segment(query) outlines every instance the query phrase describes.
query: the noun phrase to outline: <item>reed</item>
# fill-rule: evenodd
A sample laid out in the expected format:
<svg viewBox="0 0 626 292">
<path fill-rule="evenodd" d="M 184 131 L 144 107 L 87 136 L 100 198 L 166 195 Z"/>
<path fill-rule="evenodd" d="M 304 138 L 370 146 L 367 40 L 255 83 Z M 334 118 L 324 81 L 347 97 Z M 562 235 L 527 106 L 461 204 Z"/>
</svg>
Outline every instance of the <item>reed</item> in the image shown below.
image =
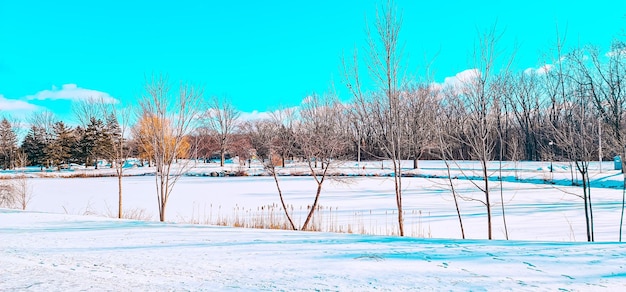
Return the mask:
<svg viewBox="0 0 626 292">
<path fill-rule="evenodd" d="M 211 204 L 202 206 L 194 204 L 191 217 L 178 217 L 178 222 L 193 224 L 227 226 L 241 228 L 270 229 L 289 230 L 290 225 L 280 204 L 273 203 L 252 208 L 243 207 L 238 204 L 231 208 L 225 209 L 221 205 L 215 206 Z M 306 231 L 320 232 L 349 233 L 368 235 L 377 235 L 394 236 L 398 234 L 396 220 L 396 210 L 375 210 L 343 211 L 338 207 L 318 205 L 314 214 L 313 220 Z M 407 235 L 414 237 L 431 237 L 430 225 L 425 223 L 425 218 L 431 214 L 425 214 L 420 210 L 405 210 L 406 224 L 410 229 Z M 287 210 L 297 224 L 301 225 L 311 207 L 312 206 L 301 206 L 287 205 Z"/>
</svg>

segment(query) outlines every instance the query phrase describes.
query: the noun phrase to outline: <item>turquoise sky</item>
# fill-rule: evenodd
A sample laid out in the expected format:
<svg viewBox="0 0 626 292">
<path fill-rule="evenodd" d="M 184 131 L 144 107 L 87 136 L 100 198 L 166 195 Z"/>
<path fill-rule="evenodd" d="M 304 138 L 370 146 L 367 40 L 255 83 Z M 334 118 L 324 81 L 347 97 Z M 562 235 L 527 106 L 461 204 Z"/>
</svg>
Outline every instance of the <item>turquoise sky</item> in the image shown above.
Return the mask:
<svg viewBox="0 0 626 292">
<path fill-rule="evenodd" d="M 145 74 L 168 73 L 172 82 L 183 80 L 205 86 L 208 95 L 228 96 L 239 110 L 246 112 L 263 111 L 298 105 L 305 96 L 314 92 L 323 93 L 334 84 L 342 99 L 348 99 L 342 81 L 340 60 L 343 53 L 350 54 L 354 48 L 364 49 L 366 19 L 373 20 L 378 1 L 210 1 L 192 0 L 170 1 L 58 1 L 0 0 L 0 111 L 16 115 L 45 108 L 66 117 L 73 101 L 89 95 L 102 95 L 133 104 L 141 93 Z M 515 68 L 521 70 L 542 65 L 552 56 L 545 56 L 555 44 L 557 25 L 561 34 L 566 34 L 568 45 L 594 44 L 606 49 L 615 36 L 624 39 L 626 2 L 601 0 L 593 1 L 405 1 L 396 1 L 404 19 L 401 35 L 407 57 L 407 72 L 414 76 L 424 76 L 425 60 L 437 57 L 432 65 L 434 78 L 438 81 L 472 67 L 469 56 L 477 39 L 477 34 L 496 24 L 505 33 L 499 45 L 510 50 L 518 43 Z"/>
</svg>

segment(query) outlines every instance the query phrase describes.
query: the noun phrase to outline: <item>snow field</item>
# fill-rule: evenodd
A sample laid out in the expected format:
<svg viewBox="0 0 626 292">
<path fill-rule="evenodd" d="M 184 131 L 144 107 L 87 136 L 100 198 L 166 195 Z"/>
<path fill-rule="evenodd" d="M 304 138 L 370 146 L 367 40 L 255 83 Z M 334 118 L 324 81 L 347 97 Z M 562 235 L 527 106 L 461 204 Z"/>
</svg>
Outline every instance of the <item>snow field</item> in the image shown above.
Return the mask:
<svg viewBox="0 0 626 292">
<path fill-rule="evenodd" d="M 246 291 L 304 290 L 361 291 L 447 290 L 452 291 L 500 290 L 535 291 L 539 290 L 584 291 L 610 290 L 617 291 L 626 287 L 626 274 L 623 260 L 626 255 L 626 246 L 614 243 L 571 243 L 401 238 L 346 234 L 250 229 L 109 219 L 94 217 L 14 211 L 3 209 L 0 213 L 0 251 L 2 260 L 0 290 L 7 291 L 31 290 L 36 291 L 122 290 L 147 291 L 161 290 Z"/>
<path fill-rule="evenodd" d="M 393 182 L 388 169 L 375 169 L 379 163 L 362 164 L 367 168 L 346 166 L 339 171 L 360 176 L 343 177 L 325 184 L 320 201 L 321 206 L 314 225 L 317 230 L 343 233 L 303 232 L 224 227 L 186 223 L 231 224 L 279 224 L 285 221 L 272 177 L 183 177 L 176 185 L 167 208 L 168 223 L 111 219 L 117 212 L 117 180 L 112 177 L 75 178 L 30 178 L 33 196 L 26 212 L 0 208 L 0 291 L 144 290 L 262 291 L 293 290 L 365 291 L 440 290 L 460 291 L 505 290 L 617 291 L 626 289 L 626 245 L 617 242 L 621 207 L 621 174 L 603 165 L 604 171 L 594 171 L 592 178 L 596 240 L 601 243 L 586 243 L 584 212 L 579 186 L 571 186 L 571 171 L 563 164 L 551 172 L 541 163 L 510 164 L 502 174 L 502 192 L 510 241 L 506 241 L 501 211 L 499 172 L 493 170 L 492 191 L 494 237 L 500 240 L 487 241 L 485 207 L 475 200 L 484 197 L 467 177 L 473 170 L 471 162 L 462 163 L 453 176 L 456 190 L 465 198 L 460 204 L 467 240 L 461 240 L 458 221 L 447 179 L 440 177 L 446 173 L 439 162 L 420 162 L 421 170 L 408 172 L 416 176 L 403 179 L 405 226 L 409 238 L 390 236 L 397 232 Z M 124 209 L 138 217 L 154 220 L 158 217 L 153 175 L 124 177 Z M 312 204 L 315 188 L 312 178 L 304 176 L 281 176 L 280 181 L 286 201 L 298 225 L 303 222 L 307 206 Z M 201 165 L 192 170 L 199 174 L 216 170 L 215 166 Z M 146 170 L 134 169 L 136 175 Z"/>
</svg>

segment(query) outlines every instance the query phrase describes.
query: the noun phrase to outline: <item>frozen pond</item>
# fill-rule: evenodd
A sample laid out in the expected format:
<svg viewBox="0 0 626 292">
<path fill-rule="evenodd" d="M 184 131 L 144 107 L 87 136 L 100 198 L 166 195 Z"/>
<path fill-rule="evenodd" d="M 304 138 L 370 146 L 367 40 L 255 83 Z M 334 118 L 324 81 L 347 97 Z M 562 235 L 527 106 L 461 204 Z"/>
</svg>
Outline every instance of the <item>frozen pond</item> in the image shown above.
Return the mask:
<svg viewBox="0 0 626 292">
<path fill-rule="evenodd" d="M 284 224 L 284 217 L 274 180 L 270 177 L 183 177 L 176 185 L 167 206 L 166 219 L 172 222 L 249 226 L 261 224 Z M 582 199 L 574 195 L 580 193 L 580 187 L 546 184 L 503 182 L 502 194 L 510 239 L 528 240 L 581 241 L 586 240 L 584 212 Z M 325 182 L 314 226 L 319 230 L 386 235 L 397 233 L 397 217 L 392 177 L 348 177 Z M 58 213 L 117 216 L 117 181 L 115 177 L 97 178 L 30 178 L 34 195 L 27 210 Z M 403 178 L 403 202 L 405 214 L 405 229 L 408 236 L 442 238 L 461 238 L 460 230 L 454 202 L 446 179 Z M 617 241 L 621 203 L 621 190 L 612 188 L 594 188 L 592 192 L 594 207 L 596 241 Z M 158 219 L 158 209 L 153 176 L 124 177 L 123 183 L 124 209 L 128 213 L 141 213 L 141 218 Z M 473 199 L 483 199 L 485 195 L 467 180 L 457 180 L 455 188 L 466 200 L 460 200 L 460 208 L 467 238 L 484 239 L 487 235 L 485 205 Z M 302 224 L 307 209 L 313 202 L 316 186 L 311 177 L 281 177 L 280 181 L 288 208 L 298 226 Z M 501 205 L 499 182 L 492 182 L 491 196 L 495 239 L 505 239 Z"/>
</svg>

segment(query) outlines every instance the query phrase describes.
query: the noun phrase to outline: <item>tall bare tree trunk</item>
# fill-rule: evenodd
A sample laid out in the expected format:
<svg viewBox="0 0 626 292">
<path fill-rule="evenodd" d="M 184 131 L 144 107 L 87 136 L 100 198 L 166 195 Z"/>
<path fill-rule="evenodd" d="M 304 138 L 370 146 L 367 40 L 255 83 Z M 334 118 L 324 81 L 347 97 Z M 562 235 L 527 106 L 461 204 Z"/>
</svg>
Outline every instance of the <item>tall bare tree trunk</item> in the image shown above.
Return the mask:
<svg viewBox="0 0 626 292">
<path fill-rule="evenodd" d="M 590 221 L 591 223 L 590 215 L 589 202 L 589 198 L 587 193 L 588 189 L 587 180 L 585 179 L 585 175 L 583 171 L 582 176 L 583 197 L 585 208 L 586 230 L 587 237 L 587 241 L 590 242 L 592 241 L 592 231 Z"/>
<path fill-rule="evenodd" d="M 305 221 L 302 226 L 301 230 L 307 230 L 308 226 L 312 219 L 317 208 L 320 196 L 322 189 L 322 185 L 323 181 L 317 185 L 315 198 L 313 204 L 310 209 L 308 213 Z"/>
<path fill-rule="evenodd" d="M 118 184 L 118 217 L 119 219 L 123 218 L 123 211 L 122 188 L 122 176 L 120 175 L 117 176 Z"/>
<path fill-rule="evenodd" d="M 488 174 L 487 165 L 487 161 L 483 159 L 481 162 L 482 166 L 483 175 L 484 189 L 483 191 L 485 196 L 485 204 L 487 212 L 488 238 L 490 241 L 492 238 L 492 217 L 491 213 L 490 194 Z"/>
<path fill-rule="evenodd" d="M 225 153 L 224 149 L 220 149 L 220 166 L 223 167 L 224 167 L 225 157 Z"/>
<path fill-rule="evenodd" d="M 503 145 L 501 130 L 499 130 L 500 142 L 500 151 L 499 168 L 499 172 L 500 192 L 501 208 L 502 214 L 506 240 L 509 240 L 508 228 L 506 218 L 505 207 L 504 207 L 503 186 L 502 167 Z"/>
<path fill-rule="evenodd" d="M 623 182 L 622 195 L 621 214 L 620 218 L 619 237 L 619 242 L 622 242 L 623 227 L 624 217 L 624 213 L 626 205 L 626 174 L 624 174 Z"/>
<path fill-rule="evenodd" d="M 400 237 L 405 235 L 404 230 L 404 218 L 402 200 L 402 176 L 401 167 L 398 159 L 393 159 L 394 173 L 394 180 L 395 188 L 396 202 L 398 214 L 399 233 Z"/>
<path fill-rule="evenodd" d="M 402 76 L 402 46 L 399 42 L 399 34 L 403 18 L 398 14 L 393 0 L 388 0 L 381 9 L 376 11 L 376 20 L 374 24 L 374 34 L 368 27 L 367 31 L 368 51 L 369 57 L 366 61 L 369 75 L 377 83 L 380 95 L 375 95 L 370 103 L 366 102 L 360 86 L 358 67 L 358 60 L 355 53 L 353 72 L 349 72 L 344 63 L 347 86 L 361 107 L 357 111 L 366 111 L 368 114 L 362 113 L 358 115 L 373 122 L 370 129 L 377 137 L 375 142 L 377 147 L 376 152 L 383 153 L 381 159 L 392 159 L 394 175 L 395 199 L 398 210 L 398 227 L 400 236 L 404 236 L 404 227 L 402 205 L 402 171 L 400 165 L 402 154 L 401 147 L 403 146 L 401 129 L 404 121 L 401 115 L 400 102 Z"/>
<path fill-rule="evenodd" d="M 452 179 L 449 162 L 445 159 L 444 158 L 444 162 L 446 166 L 447 175 L 449 184 L 451 188 L 451 190 L 453 197 L 458 220 L 459 222 L 462 239 L 465 239 L 465 235 L 463 223 L 457 194 Z"/>
<path fill-rule="evenodd" d="M 292 230 L 297 230 L 297 229 L 288 211 L 279 182 L 276 172 L 275 166 L 272 163 L 270 157 L 270 164 L 269 168 L 275 182 L 283 210 L 284 210 L 286 218 L 287 218 L 289 223 Z"/>
</svg>

